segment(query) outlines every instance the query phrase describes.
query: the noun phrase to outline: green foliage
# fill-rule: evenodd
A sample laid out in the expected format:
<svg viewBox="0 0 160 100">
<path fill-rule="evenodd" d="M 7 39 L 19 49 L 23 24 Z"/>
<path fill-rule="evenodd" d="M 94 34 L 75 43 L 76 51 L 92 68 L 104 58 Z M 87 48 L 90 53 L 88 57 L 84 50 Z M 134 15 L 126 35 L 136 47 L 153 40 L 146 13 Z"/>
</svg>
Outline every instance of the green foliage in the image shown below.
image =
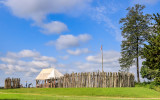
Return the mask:
<svg viewBox="0 0 160 100">
<path fill-rule="evenodd" d="M 137 70 L 137 78 L 138 82 L 140 82 L 139 73 L 139 56 L 141 56 L 142 51 L 142 47 L 145 41 L 150 37 L 150 32 L 149 34 L 150 26 L 149 28 L 150 23 L 151 15 L 147 14 L 144 15 L 142 10 L 146 7 L 145 6 L 137 4 L 133 7 L 131 7 L 127 8 L 128 12 L 125 18 L 121 18 L 119 22 L 123 24 L 121 28 L 122 32 L 122 35 L 124 39 L 122 42 L 121 47 L 121 58 L 119 60 L 120 65 L 122 70 L 126 70 L 128 71 L 132 65 L 136 62 Z"/>
<path fill-rule="evenodd" d="M 141 83 L 139 83 L 135 82 L 135 87 L 144 87 L 151 84 L 151 82 L 150 81 L 146 82 L 145 81 Z"/>
<path fill-rule="evenodd" d="M 160 34 L 160 16 L 157 12 L 157 15 L 155 14 L 154 13 L 152 19 L 156 22 L 151 24 L 154 25 L 153 28 L 154 33 L 159 34 Z"/>
<path fill-rule="evenodd" d="M 153 32 L 151 37 L 149 38 L 148 43 L 149 44 L 144 44 L 143 52 L 143 56 L 142 57 L 146 60 L 141 64 L 143 65 L 141 69 L 141 74 L 143 78 L 146 78 L 150 80 L 155 79 L 153 80 L 157 83 L 155 84 L 160 84 L 160 15 L 158 14 L 156 15 L 154 14 L 152 19 L 154 19 L 155 23 L 152 23 L 153 26 L 152 29 Z"/>
<path fill-rule="evenodd" d="M 149 83 L 149 89 L 154 89 L 156 85 L 154 81 L 152 82 L 151 83 L 150 85 Z"/>
<path fill-rule="evenodd" d="M 160 77 L 155 77 L 154 81 L 156 85 L 160 85 Z"/>
<path fill-rule="evenodd" d="M 144 66 L 141 67 L 141 73 L 140 71 L 142 78 L 146 78 L 150 80 L 154 79 L 156 75 L 158 72 L 158 70 L 154 70 L 150 69 L 144 65 Z M 144 62 L 143 61 L 143 63 L 144 63 Z"/>
<path fill-rule="evenodd" d="M 128 12 L 128 13 L 125 18 L 121 18 L 120 23 L 122 23 L 123 24 L 121 28 L 122 32 L 122 35 L 124 39 L 122 42 L 121 47 L 121 54 L 122 58 L 118 59 L 121 65 L 122 70 L 123 68 L 126 69 L 126 68 L 129 69 L 135 61 L 135 58 L 139 57 L 141 52 L 142 47 L 140 46 L 148 39 L 149 35 L 148 30 L 149 32 L 150 17 L 152 17 L 148 14 L 144 15 L 142 11 L 142 10 L 146 7 L 138 4 L 137 4 L 133 7 L 131 7 L 127 8 Z"/>
<path fill-rule="evenodd" d="M 154 81 L 150 82 L 149 80 L 149 82 L 135 83 L 135 87 L 142 87 L 155 90 L 156 91 L 160 92 L 160 85 L 156 85 L 158 84 Z"/>
</svg>

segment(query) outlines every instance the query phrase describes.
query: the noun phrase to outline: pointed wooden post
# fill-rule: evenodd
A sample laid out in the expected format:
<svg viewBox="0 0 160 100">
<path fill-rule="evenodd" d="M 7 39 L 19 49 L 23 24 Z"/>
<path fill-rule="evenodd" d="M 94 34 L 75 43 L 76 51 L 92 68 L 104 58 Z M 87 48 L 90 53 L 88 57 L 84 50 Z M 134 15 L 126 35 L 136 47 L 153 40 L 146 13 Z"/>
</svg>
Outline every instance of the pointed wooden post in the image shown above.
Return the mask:
<svg viewBox="0 0 160 100">
<path fill-rule="evenodd" d="M 89 71 L 88 76 L 88 87 L 91 87 L 91 75 Z"/>
<path fill-rule="evenodd" d="M 104 86 L 102 87 L 106 88 L 106 77 L 107 73 L 105 71 L 104 76 Z"/>
</svg>

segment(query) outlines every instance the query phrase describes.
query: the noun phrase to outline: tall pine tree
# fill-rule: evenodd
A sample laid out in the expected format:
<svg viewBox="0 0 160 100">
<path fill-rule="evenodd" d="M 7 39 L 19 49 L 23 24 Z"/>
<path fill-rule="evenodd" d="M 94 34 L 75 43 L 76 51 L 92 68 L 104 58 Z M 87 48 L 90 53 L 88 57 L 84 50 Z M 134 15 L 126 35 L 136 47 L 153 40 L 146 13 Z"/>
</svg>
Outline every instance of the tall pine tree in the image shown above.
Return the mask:
<svg viewBox="0 0 160 100">
<path fill-rule="evenodd" d="M 145 44 L 143 50 L 143 56 L 142 56 L 145 60 L 144 62 L 143 60 L 143 65 L 141 69 L 141 74 L 143 78 L 145 78 L 150 79 L 148 80 L 154 79 L 157 84 L 160 84 L 160 16 L 158 13 L 157 15 L 153 14 L 153 19 L 155 23 L 153 23 L 153 25 L 152 29 L 153 33 L 151 38 L 149 38 L 148 43 L 148 45 Z"/>
<path fill-rule="evenodd" d="M 122 29 L 122 35 L 124 39 L 122 42 L 121 47 L 121 58 L 119 60 L 120 64 L 122 69 L 127 69 L 128 71 L 130 67 L 136 62 L 137 70 L 137 78 L 138 82 L 140 82 L 139 73 L 139 56 L 141 56 L 142 46 L 143 44 L 147 39 L 149 35 L 148 34 L 150 19 L 151 16 L 148 14 L 146 14 L 144 15 L 142 10 L 146 7 L 145 6 L 137 4 L 133 7 L 129 7 L 127 8 L 128 12 L 125 18 L 121 18 L 120 21 L 120 23 L 122 23 L 121 31 Z"/>
</svg>

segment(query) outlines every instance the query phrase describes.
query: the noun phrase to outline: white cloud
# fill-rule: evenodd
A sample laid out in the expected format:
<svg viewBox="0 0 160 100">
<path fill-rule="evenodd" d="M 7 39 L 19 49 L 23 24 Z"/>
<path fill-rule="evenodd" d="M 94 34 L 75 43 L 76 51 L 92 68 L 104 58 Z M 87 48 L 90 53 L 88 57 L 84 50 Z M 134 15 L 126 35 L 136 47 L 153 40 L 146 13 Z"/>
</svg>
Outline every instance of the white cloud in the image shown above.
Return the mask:
<svg viewBox="0 0 160 100">
<path fill-rule="evenodd" d="M 34 60 L 43 61 L 56 62 L 58 61 L 55 59 L 56 58 L 45 56 L 39 56 L 41 57 L 34 58 Z"/>
<path fill-rule="evenodd" d="M 34 68 L 30 68 L 30 71 L 36 73 L 40 71 Z"/>
<path fill-rule="evenodd" d="M 17 65 L 13 67 L 15 68 L 15 70 L 19 72 L 25 71 L 27 70 L 23 67 L 21 67 Z"/>
<path fill-rule="evenodd" d="M 55 14 L 60 13 L 66 13 L 78 11 L 83 10 L 88 6 L 91 1 L 92 0 L 8 0 L 4 1 L 4 4 L 12 10 L 13 14 L 19 17 L 24 18 L 30 18 L 37 21 L 43 21 L 41 20 L 45 19 L 46 15 L 51 13 Z"/>
<path fill-rule="evenodd" d="M 3 70 L 7 68 L 6 64 L 0 64 L 0 70 Z"/>
<path fill-rule="evenodd" d="M 50 41 L 47 43 L 46 44 L 46 45 L 55 46 L 56 46 L 57 49 L 65 49 L 69 48 L 76 47 L 80 46 L 80 44 L 88 41 L 91 39 L 91 36 L 87 34 L 82 34 L 78 36 L 68 35 L 62 35 L 55 41 Z"/>
<path fill-rule="evenodd" d="M 104 51 L 103 54 L 103 61 L 106 66 L 110 66 L 114 67 L 115 66 L 119 66 L 119 64 L 118 60 L 120 57 L 120 53 L 116 51 Z M 86 57 L 86 60 L 90 62 L 97 63 L 102 63 L 102 54 L 100 53 L 95 56 L 90 56 Z"/>
<path fill-rule="evenodd" d="M 34 68 L 30 68 L 29 71 L 27 71 L 25 75 L 28 77 L 32 77 L 34 76 L 32 75 L 37 75 L 38 71 L 39 72 L 41 71 Z M 31 79 L 32 78 L 30 78 L 30 79 Z M 33 78 L 33 79 L 34 79 L 35 78 Z"/>
<path fill-rule="evenodd" d="M 19 55 L 17 56 L 22 57 L 36 57 L 40 55 L 38 52 L 30 50 L 23 50 L 17 54 Z"/>
<path fill-rule="evenodd" d="M 15 72 L 24 72 L 29 75 L 30 75 L 39 71 L 39 69 L 44 68 L 51 67 L 52 64 L 56 65 L 56 67 L 57 67 L 61 66 L 57 64 L 57 60 L 55 58 L 46 56 L 41 56 L 39 52 L 30 50 L 23 50 L 21 51 L 16 53 L 14 52 L 8 52 L 5 57 L 0 57 L 0 69 L 4 71 L 5 71 L 6 74 L 11 74 Z"/>
<path fill-rule="evenodd" d="M 29 66 L 29 62 L 20 60 L 21 59 L 17 59 L 15 64 L 19 65 L 20 66 Z"/>
<path fill-rule="evenodd" d="M 15 16 L 26 19 L 30 19 L 34 21 L 36 25 L 44 29 L 42 32 L 44 32 L 50 34 L 60 33 L 64 31 L 66 31 L 67 28 L 65 24 L 57 21 L 55 23 L 55 21 L 47 23 L 44 23 L 45 18 L 46 20 L 47 15 L 52 14 L 80 14 L 78 13 L 82 12 L 88 8 L 92 0 L 4 0 L 3 3 L 4 5 L 8 7 Z M 56 23 L 57 22 L 59 23 Z"/>
<path fill-rule="evenodd" d="M 79 41 L 86 42 L 91 39 L 91 36 L 88 34 L 81 34 L 77 37 Z"/>
<path fill-rule="evenodd" d="M 3 58 L 0 58 L 1 61 L 7 63 L 12 64 L 16 63 L 16 60 L 14 59 L 9 58 L 5 57 L 1 57 Z"/>
<path fill-rule="evenodd" d="M 88 62 L 84 63 L 80 62 L 76 62 L 75 64 L 74 62 L 74 66 L 78 66 L 77 67 L 81 73 L 81 71 L 84 72 L 89 72 L 98 71 L 100 65 L 99 64 L 89 63 Z"/>
<path fill-rule="evenodd" d="M 100 63 L 86 62 L 77 62 L 73 63 L 69 66 L 73 68 L 71 69 L 77 72 L 93 72 L 102 71 L 102 64 Z M 117 66 L 114 65 L 113 67 L 113 64 L 109 64 L 105 63 L 103 68 L 105 72 L 118 72 L 120 70 L 120 66 L 116 65 Z M 70 70 L 66 69 L 66 73 L 67 72 Z"/>
<path fill-rule="evenodd" d="M 65 49 L 71 47 L 79 46 L 79 42 L 78 38 L 72 35 L 62 35 L 57 39 L 55 44 L 57 49 Z"/>
<path fill-rule="evenodd" d="M 44 61 L 31 61 L 29 65 L 31 66 L 35 66 L 41 68 L 45 68 L 50 66 L 50 64 L 48 62 Z"/>
<path fill-rule="evenodd" d="M 79 72 L 83 71 L 88 72 L 101 70 L 101 53 L 97 54 L 93 56 L 93 55 L 86 57 L 87 62 L 78 62 L 67 64 L 63 64 L 57 63 L 57 61 L 55 58 L 46 56 L 41 56 L 39 52 L 36 52 L 39 56 L 36 55 L 35 57 L 30 55 L 31 56 L 26 56 L 25 54 L 25 57 L 30 57 L 30 60 L 27 59 L 29 58 L 24 58 L 24 56 L 18 54 L 22 53 L 23 54 L 22 52 L 28 50 L 23 50 L 17 53 L 12 52 L 8 53 L 7 54 L 5 57 L 0 57 L 1 64 L 0 65 L 0 69 L 4 71 L 7 74 L 11 74 L 17 72 L 24 72 L 25 75 L 30 76 L 37 73 L 43 68 L 47 68 L 51 66 L 53 67 L 53 66 L 59 69 L 63 72 Z M 111 71 L 118 71 L 120 68 L 118 61 L 118 59 L 120 55 L 120 53 L 115 51 L 104 51 L 104 70 L 108 72 Z M 83 51 L 77 51 L 79 52 L 72 51 L 73 54 L 76 55 L 83 52 L 84 53 L 88 52 L 88 49 L 79 49 Z M 17 58 L 14 58 L 13 55 L 11 54 L 15 54 L 16 56 Z M 19 55 L 20 57 L 17 57 Z M 63 69 L 63 70 L 60 69 L 64 68 Z M 31 51 L 33 52 L 32 49 Z M 12 59 L 13 61 L 12 63 Z M 26 59 L 28 60 L 25 60 Z"/>
<path fill-rule="evenodd" d="M 7 57 L 20 58 L 24 58 L 33 57 L 37 57 L 41 55 L 36 51 L 28 50 L 23 50 L 18 53 L 9 52 L 7 53 Z"/>
<path fill-rule="evenodd" d="M 85 48 L 81 49 L 76 49 L 75 51 L 71 50 L 67 50 L 68 53 L 72 55 L 76 55 L 85 54 L 89 53 L 89 52 L 88 48 Z"/>
<path fill-rule="evenodd" d="M 52 21 L 52 22 L 45 24 L 44 24 L 40 27 L 43 28 L 42 33 L 49 34 L 59 34 L 68 30 L 67 26 L 63 23 L 58 21 Z"/>
<path fill-rule="evenodd" d="M 18 66 L 20 65 L 7 64 L 0 64 L 1 69 L 0 67 L 0 69 L 4 71 L 5 71 L 6 74 L 12 74 L 14 72 L 25 72 L 27 70 L 23 67 Z"/>
<path fill-rule="evenodd" d="M 18 58 L 18 57 L 17 53 L 9 52 L 7 53 L 7 57 L 14 58 Z"/>
</svg>

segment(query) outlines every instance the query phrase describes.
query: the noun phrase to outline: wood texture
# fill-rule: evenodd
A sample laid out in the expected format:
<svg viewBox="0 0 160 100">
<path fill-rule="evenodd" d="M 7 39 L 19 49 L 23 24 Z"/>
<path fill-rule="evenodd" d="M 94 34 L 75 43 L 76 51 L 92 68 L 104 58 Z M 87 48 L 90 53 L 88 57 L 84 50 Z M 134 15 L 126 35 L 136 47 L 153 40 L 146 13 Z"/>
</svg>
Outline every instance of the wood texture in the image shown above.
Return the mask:
<svg viewBox="0 0 160 100">
<path fill-rule="evenodd" d="M 62 77 L 56 79 L 57 80 L 55 84 L 58 84 L 54 86 L 57 86 L 55 87 L 62 88 L 94 88 L 92 87 L 96 88 L 100 88 L 113 87 L 134 87 L 134 79 L 135 79 L 133 74 L 131 73 L 117 72 L 119 73 L 113 72 L 115 73 L 110 72 L 106 73 L 108 72 L 92 72 L 94 73 L 87 72 L 89 73 L 85 72 L 86 73 L 81 72 L 83 73 L 76 73 L 66 74 Z M 52 81 L 56 80 L 54 79 L 51 79 L 51 83 L 53 83 Z"/>
<path fill-rule="evenodd" d="M 14 88 L 20 88 L 20 78 L 11 78 L 13 79 L 10 78 L 6 78 L 5 81 L 5 87 L 3 87 L 7 89 Z"/>
</svg>

